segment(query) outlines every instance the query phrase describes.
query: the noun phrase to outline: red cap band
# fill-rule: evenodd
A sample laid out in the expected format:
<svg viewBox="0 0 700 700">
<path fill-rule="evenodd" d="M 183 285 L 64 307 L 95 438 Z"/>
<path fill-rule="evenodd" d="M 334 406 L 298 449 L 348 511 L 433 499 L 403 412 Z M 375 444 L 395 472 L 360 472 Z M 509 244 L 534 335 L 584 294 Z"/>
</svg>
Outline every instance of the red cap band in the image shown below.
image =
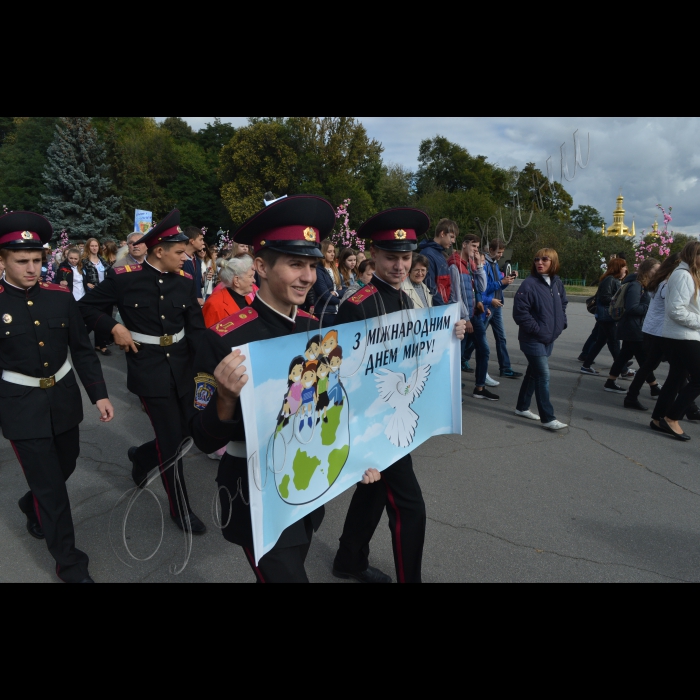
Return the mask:
<svg viewBox="0 0 700 700">
<path fill-rule="evenodd" d="M 393 241 L 391 242 L 407 241 L 416 241 L 417 239 L 416 231 L 413 229 L 391 229 L 393 230 L 381 231 L 372 234 L 370 239 L 376 242 L 386 242 Z"/>
<path fill-rule="evenodd" d="M 25 241 L 32 241 L 41 243 L 42 241 L 39 235 L 33 232 L 25 231 L 24 232 L 17 231 L 5 235 L 0 238 L 0 245 L 14 242 Z"/>
<path fill-rule="evenodd" d="M 178 226 L 172 228 L 167 230 L 157 237 L 151 240 L 146 244 L 148 248 L 152 248 L 165 241 L 167 242 L 167 239 L 183 233 L 182 229 Z"/>
<path fill-rule="evenodd" d="M 254 248 L 256 252 L 276 242 L 291 241 L 305 241 L 311 245 L 319 243 L 320 233 L 318 228 L 296 225 L 270 230 L 256 237 L 254 241 Z"/>
</svg>

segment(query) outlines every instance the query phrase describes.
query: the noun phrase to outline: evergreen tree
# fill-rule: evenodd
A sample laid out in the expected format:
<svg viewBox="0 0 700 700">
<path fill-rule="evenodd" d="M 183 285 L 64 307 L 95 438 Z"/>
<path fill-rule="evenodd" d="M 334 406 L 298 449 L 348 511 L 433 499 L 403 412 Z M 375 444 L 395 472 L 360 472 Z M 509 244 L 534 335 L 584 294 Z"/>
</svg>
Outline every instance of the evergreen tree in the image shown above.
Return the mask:
<svg viewBox="0 0 700 700">
<path fill-rule="evenodd" d="M 103 175 L 109 166 L 106 162 L 106 152 L 89 117 L 61 117 L 54 138 L 47 151 L 48 161 L 43 175 L 47 193 L 42 196 L 44 213 L 57 231 L 66 229 L 74 239 L 105 235 L 111 227 L 118 226 L 120 222 L 120 197 L 109 195 L 112 185 L 111 180 Z"/>
</svg>

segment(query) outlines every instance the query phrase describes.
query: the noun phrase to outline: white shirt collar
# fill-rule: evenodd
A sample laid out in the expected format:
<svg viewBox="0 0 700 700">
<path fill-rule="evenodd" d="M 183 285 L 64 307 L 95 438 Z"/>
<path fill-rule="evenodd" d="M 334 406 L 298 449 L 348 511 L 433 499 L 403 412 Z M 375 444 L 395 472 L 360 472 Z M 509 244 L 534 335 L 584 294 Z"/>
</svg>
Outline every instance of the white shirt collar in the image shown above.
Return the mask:
<svg viewBox="0 0 700 700">
<path fill-rule="evenodd" d="M 272 307 L 268 304 L 261 298 L 259 294 L 255 297 L 269 309 L 287 321 L 292 321 L 290 322 L 295 323 L 298 312 L 298 308 L 295 306 L 292 318 L 281 313 Z"/>
<path fill-rule="evenodd" d="M 145 262 L 147 264 L 155 270 L 160 274 L 162 275 L 169 274 L 168 272 L 164 272 L 160 270 L 153 265 L 146 259 Z"/>
</svg>

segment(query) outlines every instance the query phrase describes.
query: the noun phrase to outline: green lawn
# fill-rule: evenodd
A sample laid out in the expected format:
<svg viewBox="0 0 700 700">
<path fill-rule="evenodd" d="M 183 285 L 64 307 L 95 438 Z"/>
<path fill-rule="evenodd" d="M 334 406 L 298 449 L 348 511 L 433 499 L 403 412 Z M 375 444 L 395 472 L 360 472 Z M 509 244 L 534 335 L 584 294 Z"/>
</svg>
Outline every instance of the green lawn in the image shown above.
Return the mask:
<svg viewBox="0 0 700 700">
<path fill-rule="evenodd" d="M 583 296 L 590 297 L 594 296 L 597 292 L 597 288 L 590 287 L 570 286 L 566 286 L 566 291 L 568 295 L 577 296 Z"/>
</svg>

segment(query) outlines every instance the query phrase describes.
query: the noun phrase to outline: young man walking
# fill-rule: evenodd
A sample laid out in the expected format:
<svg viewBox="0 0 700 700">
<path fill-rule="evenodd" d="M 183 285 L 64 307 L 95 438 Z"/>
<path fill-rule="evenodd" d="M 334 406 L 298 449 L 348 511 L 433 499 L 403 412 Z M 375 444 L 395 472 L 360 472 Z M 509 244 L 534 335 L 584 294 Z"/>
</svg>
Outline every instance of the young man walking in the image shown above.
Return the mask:
<svg viewBox="0 0 700 700">
<path fill-rule="evenodd" d="M 198 255 L 204 250 L 206 245 L 203 231 L 193 226 L 185 228 L 185 234 L 188 239 L 186 251 L 187 257 L 183 268 L 185 273 L 189 274 L 193 278 L 197 299 L 202 308 L 205 302 L 203 295 L 203 269 L 202 262 Z"/>
<path fill-rule="evenodd" d="M 44 540 L 56 563 L 56 574 L 65 583 L 93 584 L 88 569 L 89 557 L 76 548 L 74 528 L 66 483 L 75 470 L 80 452 L 79 426 L 83 419 L 83 405 L 73 366 L 93 404 L 97 405 L 103 423 L 109 423 L 114 416 L 100 365 L 73 296 L 68 288 L 41 282 L 42 248 L 53 236 L 52 226 L 42 217 L 28 212 L 15 212 L 0 218 L 0 261 L 6 272 L 0 286 L 0 422 L 5 438 L 11 442 L 30 489 L 18 504 L 27 521 L 27 531 L 36 540 Z"/>
<path fill-rule="evenodd" d="M 308 583 L 305 562 L 314 534 L 324 521 L 325 509 L 320 508 L 285 531 L 276 546 L 256 566 L 253 549 L 245 423 L 239 396 L 248 379 L 245 360 L 239 351 L 232 353 L 231 348 L 257 341 L 303 333 L 309 338 L 317 335 L 320 325 L 317 319 L 299 310 L 316 281 L 317 267 L 323 262 L 320 243 L 329 236 L 335 224 L 335 209 L 323 198 L 302 195 L 278 200 L 242 225 L 235 235 L 235 243 L 251 246 L 255 256 L 255 269 L 261 281 L 260 290 L 251 305 L 212 327 L 204 336 L 195 361 L 195 382 L 208 390 L 211 396 L 208 402 L 199 401 L 195 406 L 198 410 L 191 423 L 192 434 L 199 449 L 209 455 L 227 446 L 227 452 L 221 461 L 217 479 L 220 490 L 224 539 L 243 549 L 258 583 Z M 369 484 L 382 479 L 376 470 L 369 470 L 363 482 Z"/>
<path fill-rule="evenodd" d="M 419 247 L 421 254 L 428 258 L 430 265 L 425 282 L 433 296 L 433 302 L 436 307 L 448 304 L 451 295 L 449 267 L 447 261 L 454 246 L 456 238 L 459 234 L 459 228 L 455 221 L 447 219 L 442 219 L 437 226 L 434 240 L 422 242 Z"/>
<path fill-rule="evenodd" d="M 391 583 L 390 578 L 369 566 L 370 543 L 385 510 L 388 514 L 393 543 L 398 583 L 420 583 L 422 579 L 422 561 L 426 527 L 426 509 L 420 486 L 414 472 L 411 455 L 407 455 L 382 473 L 381 483 L 358 486 L 350 506 L 334 567 L 334 576 L 343 579 L 352 579 L 365 583 Z M 373 281 L 341 306 L 337 320 L 339 324 L 355 322 L 413 308 L 411 300 L 400 288 L 410 271 L 418 237 L 423 236 L 430 226 L 429 217 L 422 211 L 406 208 L 398 208 L 379 214 L 364 224 L 357 235 L 371 240 L 371 253 L 376 269 Z M 454 328 L 459 340 L 463 340 L 467 324 L 461 320 Z"/>
<path fill-rule="evenodd" d="M 507 346 L 507 339 L 503 316 L 503 311 L 505 304 L 504 292 L 517 278 L 517 273 L 506 278 L 505 274 L 500 271 L 499 264 L 505 253 L 506 247 L 504 242 L 497 239 L 490 243 L 489 252 L 486 256 L 486 263 L 485 267 L 487 279 L 486 289 L 483 296 L 484 307 L 490 308 L 491 314 L 486 320 L 486 328 L 491 327 L 495 338 L 501 378 L 514 379 L 519 379 L 523 377 L 522 373 L 515 372 L 512 368 Z"/>
</svg>

